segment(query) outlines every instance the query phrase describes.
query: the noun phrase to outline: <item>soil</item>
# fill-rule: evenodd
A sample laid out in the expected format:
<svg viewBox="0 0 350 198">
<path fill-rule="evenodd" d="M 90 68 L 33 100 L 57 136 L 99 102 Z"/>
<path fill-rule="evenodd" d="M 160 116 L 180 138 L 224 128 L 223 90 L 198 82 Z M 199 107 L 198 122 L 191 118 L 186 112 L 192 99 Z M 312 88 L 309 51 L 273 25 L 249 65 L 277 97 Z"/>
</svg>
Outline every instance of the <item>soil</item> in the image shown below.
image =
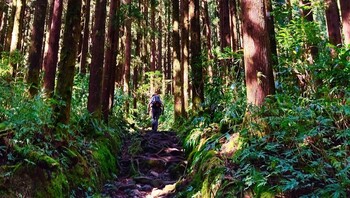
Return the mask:
<svg viewBox="0 0 350 198">
<path fill-rule="evenodd" d="M 114 181 L 105 184 L 102 195 L 105 197 L 118 198 L 171 198 L 176 196 L 176 184 L 184 173 L 186 165 L 185 155 L 180 142 L 175 132 L 166 131 L 158 132 L 147 131 L 132 138 L 129 137 L 124 140 L 124 144 L 122 148 L 122 152 L 119 156 L 119 169 L 118 178 Z"/>
</svg>

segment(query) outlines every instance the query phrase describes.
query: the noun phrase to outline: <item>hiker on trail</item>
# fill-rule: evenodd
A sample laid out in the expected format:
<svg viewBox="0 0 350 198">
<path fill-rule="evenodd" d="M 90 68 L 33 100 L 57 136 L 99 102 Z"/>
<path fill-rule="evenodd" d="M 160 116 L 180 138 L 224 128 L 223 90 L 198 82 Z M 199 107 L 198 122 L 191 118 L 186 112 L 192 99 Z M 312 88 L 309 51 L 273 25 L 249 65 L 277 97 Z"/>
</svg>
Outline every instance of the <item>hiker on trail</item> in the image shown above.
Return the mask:
<svg viewBox="0 0 350 198">
<path fill-rule="evenodd" d="M 159 117 L 163 112 L 163 104 L 158 93 L 158 91 L 156 91 L 152 96 L 149 102 L 148 107 L 148 111 L 149 113 L 151 109 L 152 111 L 151 110 L 152 121 L 152 131 L 157 132 L 158 128 L 158 121 Z"/>
</svg>

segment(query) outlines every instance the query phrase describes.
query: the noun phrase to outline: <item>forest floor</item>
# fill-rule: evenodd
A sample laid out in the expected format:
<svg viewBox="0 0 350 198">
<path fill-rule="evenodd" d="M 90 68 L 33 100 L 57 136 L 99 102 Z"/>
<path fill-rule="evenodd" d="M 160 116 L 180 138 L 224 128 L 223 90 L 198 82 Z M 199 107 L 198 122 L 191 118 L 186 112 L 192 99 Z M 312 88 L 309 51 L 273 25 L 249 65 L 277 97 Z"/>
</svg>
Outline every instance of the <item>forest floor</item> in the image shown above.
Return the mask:
<svg viewBox="0 0 350 198">
<path fill-rule="evenodd" d="M 104 187 L 102 195 L 104 197 L 119 198 L 168 198 L 175 197 L 176 191 L 176 184 L 184 173 L 186 165 L 185 156 L 181 143 L 175 132 L 165 131 L 158 132 L 144 131 L 143 133 L 135 135 L 132 138 L 128 137 L 123 140 L 124 144 L 118 158 L 119 172 L 116 180 L 108 182 Z"/>
</svg>

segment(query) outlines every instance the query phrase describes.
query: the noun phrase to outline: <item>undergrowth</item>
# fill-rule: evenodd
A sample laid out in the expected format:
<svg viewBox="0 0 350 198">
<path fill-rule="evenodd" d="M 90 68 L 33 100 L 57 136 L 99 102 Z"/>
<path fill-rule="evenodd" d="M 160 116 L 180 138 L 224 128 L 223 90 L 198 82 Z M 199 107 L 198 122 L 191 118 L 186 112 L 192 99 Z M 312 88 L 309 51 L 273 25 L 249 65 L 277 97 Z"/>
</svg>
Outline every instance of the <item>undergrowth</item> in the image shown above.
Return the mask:
<svg viewBox="0 0 350 198">
<path fill-rule="evenodd" d="M 104 182 L 108 179 L 112 179 L 117 174 L 116 157 L 121 143 L 120 134 L 125 130 L 127 125 L 119 111 L 111 115 L 109 126 L 95 120 L 88 114 L 86 109 L 87 87 L 88 77 L 76 76 L 75 81 L 70 125 L 60 126 L 67 129 L 68 133 L 64 140 L 52 131 L 56 127 L 52 117 L 52 105 L 58 102 L 51 99 L 44 99 L 40 94 L 30 99 L 26 89 L 27 85 L 22 78 L 18 77 L 15 81 L 11 80 L 9 69 L 5 60 L 7 56 L 3 56 L 0 65 L 0 135 L 0 194 L 5 197 L 21 196 L 28 197 L 83 197 L 92 196 L 95 192 L 99 192 Z M 15 184 L 23 182 L 22 186 Z M 120 108 L 120 105 L 115 107 Z"/>
</svg>

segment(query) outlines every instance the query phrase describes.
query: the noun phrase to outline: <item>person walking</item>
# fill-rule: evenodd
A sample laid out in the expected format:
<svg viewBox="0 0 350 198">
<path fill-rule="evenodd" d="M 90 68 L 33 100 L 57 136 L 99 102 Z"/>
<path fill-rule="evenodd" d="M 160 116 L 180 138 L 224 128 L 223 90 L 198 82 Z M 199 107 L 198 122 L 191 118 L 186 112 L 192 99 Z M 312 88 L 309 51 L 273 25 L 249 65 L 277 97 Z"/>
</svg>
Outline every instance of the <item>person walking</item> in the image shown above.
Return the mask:
<svg viewBox="0 0 350 198">
<path fill-rule="evenodd" d="M 148 112 L 152 111 L 151 112 L 152 124 L 152 130 L 153 132 L 157 132 L 158 128 L 158 123 L 159 117 L 163 112 L 164 109 L 162 101 L 159 94 L 158 95 L 159 91 L 156 91 L 152 96 L 148 104 Z"/>
</svg>

